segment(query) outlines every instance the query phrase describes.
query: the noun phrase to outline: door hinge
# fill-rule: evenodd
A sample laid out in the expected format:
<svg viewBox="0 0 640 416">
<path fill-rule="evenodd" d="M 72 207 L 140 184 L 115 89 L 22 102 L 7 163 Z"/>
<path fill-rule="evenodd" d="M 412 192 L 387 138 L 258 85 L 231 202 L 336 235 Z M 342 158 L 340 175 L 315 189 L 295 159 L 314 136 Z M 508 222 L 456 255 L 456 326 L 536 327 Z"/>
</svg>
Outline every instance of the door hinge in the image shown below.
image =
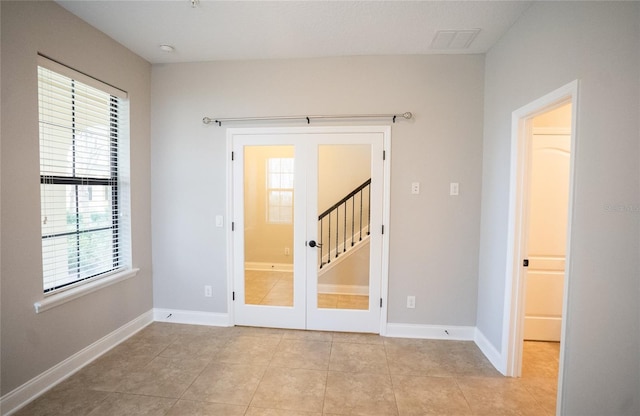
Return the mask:
<svg viewBox="0 0 640 416">
<path fill-rule="evenodd" d="M 231 155 L 231 160 L 234 161 L 234 153 L 232 150 Z"/>
<path fill-rule="evenodd" d="M 384 225 L 381 226 L 382 230 L 381 229 L 383 236 L 384 234 Z"/>
<path fill-rule="evenodd" d="M 380 305 L 381 309 L 383 305 L 383 300 L 384 299 L 380 298 Z"/>
<path fill-rule="evenodd" d="M 231 230 L 234 231 L 235 229 L 235 224 L 233 221 L 231 224 Z"/>
<path fill-rule="evenodd" d="M 383 161 L 386 160 L 386 151 L 383 150 Z"/>
<path fill-rule="evenodd" d="M 523 262 L 523 267 L 528 267 L 529 265 L 529 261 L 528 259 L 524 259 Z"/>
<path fill-rule="evenodd" d="M 232 294 L 232 301 L 235 301 L 235 291 L 233 291 Z"/>
</svg>

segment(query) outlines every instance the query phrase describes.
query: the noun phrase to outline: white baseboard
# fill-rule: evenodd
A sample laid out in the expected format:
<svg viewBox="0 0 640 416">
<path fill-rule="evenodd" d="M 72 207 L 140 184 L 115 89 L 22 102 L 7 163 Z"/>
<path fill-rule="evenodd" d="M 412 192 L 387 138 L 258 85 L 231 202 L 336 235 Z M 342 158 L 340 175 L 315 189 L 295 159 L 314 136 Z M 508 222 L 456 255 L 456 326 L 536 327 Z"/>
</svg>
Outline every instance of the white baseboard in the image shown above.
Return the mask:
<svg viewBox="0 0 640 416">
<path fill-rule="evenodd" d="M 205 312 L 182 310 L 154 308 L 153 311 L 154 320 L 160 322 L 187 324 L 213 326 L 232 326 L 229 315 L 226 313 L 221 313 Z"/>
<path fill-rule="evenodd" d="M 385 336 L 394 337 L 446 340 L 452 340 L 473 341 L 494 367 L 502 374 L 506 376 L 506 363 L 502 356 L 487 339 L 482 332 L 475 327 L 467 326 L 422 325 L 416 324 L 409 324 L 387 323 Z"/>
<path fill-rule="evenodd" d="M 293 263 L 275 263 L 253 262 L 245 262 L 245 270 L 268 271 L 274 271 L 293 272 Z"/>
<path fill-rule="evenodd" d="M 95 342 L 20 386 L 0 398 L 0 407 L 2 414 L 8 416 L 15 412 L 45 392 L 75 373 L 94 360 L 153 322 L 153 311 L 150 310 Z"/>
<path fill-rule="evenodd" d="M 476 328 L 475 333 L 474 341 L 479 348 L 486 357 L 491 363 L 501 374 L 506 375 L 506 361 L 503 357 L 501 353 L 496 350 L 496 349 L 488 340 L 480 330 Z"/>
<path fill-rule="evenodd" d="M 470 341 L 474 341 L 475 327 L 467 326 L 424 325 L 418 324 L 409 324 L 387 323 L 385 336 L 390 337 L 416 338 L 421 339 L 457 340 Z"/>
<path fill-rule="evenodd" d="M 369 292 L 369 287 L 361 285 L 350 285 L 328 284 L 318 284 L 318 293 L 325 294 L 333 294 L 356 295 L 367 295 Z"/>
<path fill-rule="evenodd" d="M 530 340 L 543 341 L 560 342 L 561 338 L 562 317 L 549 317 L 529 316 L 525 316 L 524 333 L 524 340 Z"/>
</svg>

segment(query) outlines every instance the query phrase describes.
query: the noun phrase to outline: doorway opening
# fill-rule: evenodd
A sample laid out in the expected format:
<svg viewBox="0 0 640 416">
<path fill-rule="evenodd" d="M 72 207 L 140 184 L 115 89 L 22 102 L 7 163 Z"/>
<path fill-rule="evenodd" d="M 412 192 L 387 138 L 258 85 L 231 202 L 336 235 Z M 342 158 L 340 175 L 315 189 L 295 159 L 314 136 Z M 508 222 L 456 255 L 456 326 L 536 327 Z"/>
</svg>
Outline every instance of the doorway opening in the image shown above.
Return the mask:
<svg viewBox="0 0 640 416">
<path fill-rule="evenodd" d="M 526 218 L 526 258 L 528 265 L 524 271 L 524 317 L 521 377 L 535 381 L 549 393 L 549 411 L 555 411 L 562 323 L 562 312 L 567 240 L 567 228 L 571 150 L 571 102 L 532 118 L 532 131 L 529 138 L 528 203 Z"/>
<path fill-rule="evenodd" d="M 557 386 L 557 397 L 561 397 L 566 303 L 571 280 L 570 239 L 574 168 L 573 158 L 576 140 L 575 124 L 577 111 L 577 80 L 513 112 L 512 117 L 512 144 L 508 250 L 502 351 L 505 362 L 505 375 L 515 377 L 536 375 L 546 377 Z M 560 408 L 559 399 L 556 406 Z"/>
</svg>

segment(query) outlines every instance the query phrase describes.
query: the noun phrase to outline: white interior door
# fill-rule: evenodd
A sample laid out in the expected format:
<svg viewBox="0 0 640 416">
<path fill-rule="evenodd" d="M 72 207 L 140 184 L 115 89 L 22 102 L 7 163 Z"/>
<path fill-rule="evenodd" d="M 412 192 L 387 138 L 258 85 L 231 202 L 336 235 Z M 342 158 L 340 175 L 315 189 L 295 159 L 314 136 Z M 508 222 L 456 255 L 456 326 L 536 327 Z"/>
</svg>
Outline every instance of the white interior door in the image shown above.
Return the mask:
<svg viewBox="0 0 640 416">
<path fill-rule="evenodd" d="M 530 180 L 530 200 L 528 246 L 528 257 L 529 263 L 526 275 L 524 340 L 560 341 L 565 267 L 570 169 L 570 135 L 534 135 L 532 142 Z"/>
<path fill-rule="evenodd" d="M 316 242 L 314 249 L 307 247 L 307 329 L 367 332 L 378 333 L 380 326 L 381 294 L 383 202 L 383 136 L 379 133 L 358 134 L 339 134 L 315 136 L 307 141 L 310 146 L 309 171 L 315 173 L 307 177 L 307 238 Z"/>
<path fill-rule="evenodd" d="M 277 136 L 266 134 L 233 135 L 233 285 L 234 317 L 236 324 L 245 325 L 303 329 L 305 325 L 305 251 L 297 248 L 304 246 L 305 204 L 305 169 L 299 158 L 304 156 L 296 138 L 291 136 Z"/>
<path fill-rule="evenodd" d="M 230 129 L 229 133 L 233 152 L 233 265 L 234 321 L 240 325 L 364 332 L 379 332 L 383 244 L 382 234 L 384 181 L 383 153 L 387 131 L 380 128 L 365 132 L 309 128 L 305 129 Z"/>
</svg>

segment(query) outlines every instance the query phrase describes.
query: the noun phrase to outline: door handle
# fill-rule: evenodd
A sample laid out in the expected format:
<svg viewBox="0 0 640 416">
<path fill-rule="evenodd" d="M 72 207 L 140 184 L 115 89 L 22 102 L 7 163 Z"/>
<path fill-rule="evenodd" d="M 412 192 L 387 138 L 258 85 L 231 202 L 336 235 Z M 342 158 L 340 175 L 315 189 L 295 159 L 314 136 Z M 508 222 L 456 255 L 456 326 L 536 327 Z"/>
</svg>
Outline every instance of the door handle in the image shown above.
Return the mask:
<svg viewBox="0 0 640 416">
<path fill-rule="evenodd" d="M 317 246 L 318 247 L 322 247 L 322 244 L 316 243 L 316 241 L 315 240 L 311 240 L 308 242 L 308 246 L 313 248 Z"/>
</svg>

